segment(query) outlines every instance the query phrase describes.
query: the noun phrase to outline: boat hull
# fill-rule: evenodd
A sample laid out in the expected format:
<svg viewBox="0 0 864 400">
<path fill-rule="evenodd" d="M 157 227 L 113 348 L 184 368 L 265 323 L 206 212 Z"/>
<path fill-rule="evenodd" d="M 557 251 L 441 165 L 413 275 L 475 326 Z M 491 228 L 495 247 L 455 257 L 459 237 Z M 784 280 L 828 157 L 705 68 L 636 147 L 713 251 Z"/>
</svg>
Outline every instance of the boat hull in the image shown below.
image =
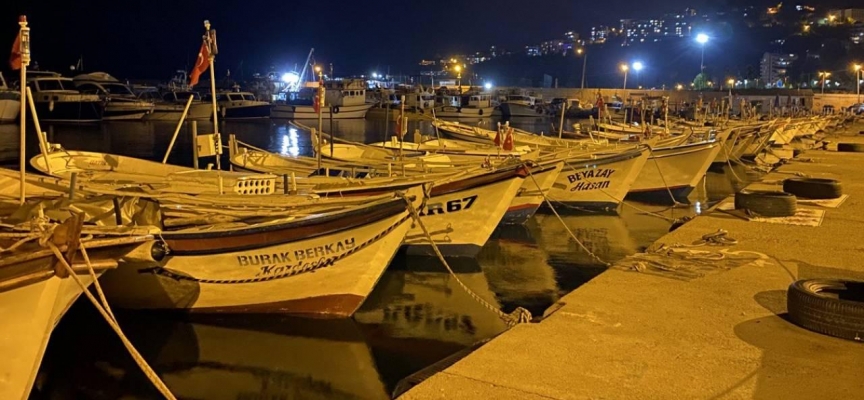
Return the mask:
<svg viewBox="0 0 864 400">
<path fill-rule="evenodd" d="M 54 328 L 69 308 L 82 293 L 80 286 L 71 278 L 62 279 L 55 276 L 32 284 L 0 293 L 0 318 L 3 322 L 4 332 L 0 341 L 0 351 L 4 361 L 0 367 L 0 399 L 27 399 L 32 388 L 48 342 Z M 80 279 L 88 286 L 93 282 L 89 275 L 79 275 Z"/>
<path fill-rule="evenodd" d="M 542 116 L 544 113 L 542 107 L 532 106 L 524 104 L 505 102 L 498 105 L 501 111 L 501 115 L 505 117 L 535 117 Z"/>
<path fill-rule="evenodd" d="M 648 148 L 640 148 L 617 155 L 591 160 L 565 161 L 565 165 L 552 187 L 548 196 L 552 202 L 582 209 L 596 209 L 615 210 L 626 195 L 643 169 L 648 159 L 649 153 Z"/>
<path fill-rule="evenodd" d="M 431 197 L 420 211 L 420 217 L 438 248 L 445 256 L 462 257 L 474 257 L 485 244 L 509 208 L 525 178 L 514 171 L 501 171 L 499 177 L 491 176 L 492 181 L 487 183 L 483 182 L 475 185 L 467 184 L 457 190 L 449 190 L 444 186 L 438 186 L 442 189 L 437 194 L 434 188 Z M 415 223 L 406 236 L 404 246 L 407 254 L 412 255 L 434 256 L 435 252 L 420 226 Z"/>
<path fill-rule="evenodd" d="M 80 102 L 74 101 L 37 101 L 35 104 L 37 113 L 40 121 L 53 122 L 97 122 L 103 119 L 104 105 L 101 101 L 84 101 Z M 31 113 L 28 112 L 28 118 Z"/>
<path fill-rule="evenodd" d="M 318 115 L 315 111 L 313 106 L 301 105 L 287 105 L 281 104 L 279 105 L 273 105 L 270 116 L 272 118 L 303 119 L 317 119 Z M 331 113 L 331 107 L 326 107 L 321 110 L 322 117 L 327 120 L 331 118 L 336 119 L 360 119 L 365 118 L 367 113 L 374 104 L 364 104 L 360 105 L 333 107 Z"/>
<path fill-rule="evenodd" d="M 491 118 L 494 108 L 490 107 L 477 108 L 473 107 L 461 107 L 445 106 L 435 110 L 435 116 L 441 118 Z"/>
<path fill-rule="evenodd" d="M 158 103 L 155 107 L 153 112 L 145 116 L 145 120 L 158 121 L 179 121 L 185 107 L 185 104 L 174 104 L 158 105 Z M 193 103 L 190 107 L 186 117 L 187 120 L 204 120 L 209 119 L 212 115 L 212 105 L 208 103 Z"/>
<path fill-rule="evenodd" d="M 387 215 L 377 215 L 372 222 L 316 236 L 281 242 L 277 236 L 284 234 L 277 231 L 258 232 L 248 237 L 210 237 L 205 240 L 174 237 L 166 232 L 163 237 L 174 255 L 168 258 L 157 269 L 146 266 L 125 266 L 106 275 L 104 285 L 115 305 L 136 309 L 173 309 L 205 313 L 280 313 L 329 318 L 349 317 L 356 311 L 369 294 L 395 254 L 410 226 L 410 216 L 403 203 L 400 211 L 393 213 L 392 203 Z M 269 240 L 272 244 L 252 246 Z M 380 211 L 368 210 L 374 214 Z"/>
<path fill-rule="evenodd" d="M 7 123 L 16 121 L 19 115 L 20 111 L 20 102 L 18 99 L 8 98 L 0 98 L 0 123 Z"/>
<path fill-rule="evenodd" d="M 722 143 L 715 141 L 672 147 L 655 149 L 630 190 L 628 197 L 652 201 L 656 198 L 662 198 L 666 201 L 672 201 L 669 197 L 669 190 L 676 201 L 685 201 L 690 192 L 697 186 L 718 154 L 722 149 Z"/>
<path fill-rule="evenodd" d="M 501 225 L 519 225 L 523 224 L 529 220 L 543 204 L 557 178 L 563 167 L 564 163 L 562 161 L 552 168 L 536 173 L 532 173 L 532 176 L 525 178 L 517 194 L 514 198 L 501 221 Z"/>
<path fill-rule="evenodd" d="M 220 106 L 220 117 L 225 120 L 261 119 L 270 118 L 271 106 L 265 103 L 265 104 L 242 105 L 234 106 Z"/>
<path fill-rule="evenodd" d="M 153 112 L 154 107 L 152 103 L 140 102 L 109 101 L 105 107 L 102 118 L 104 120 L 141 120 L 147 115 Z"/>
</svg>

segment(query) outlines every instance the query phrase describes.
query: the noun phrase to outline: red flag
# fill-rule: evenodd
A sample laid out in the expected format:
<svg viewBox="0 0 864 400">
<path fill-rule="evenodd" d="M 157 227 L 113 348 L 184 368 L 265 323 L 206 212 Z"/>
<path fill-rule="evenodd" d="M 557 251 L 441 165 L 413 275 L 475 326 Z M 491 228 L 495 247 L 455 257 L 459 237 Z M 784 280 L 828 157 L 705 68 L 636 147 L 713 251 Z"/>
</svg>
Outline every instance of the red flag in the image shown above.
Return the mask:
<svg viewBox="0 0 864 400">
<path fill-rule="evenodd" d="M 9 62 L 12 70 L 20 70 L 22 66 L 21 40 L 20 30 L 13 44 L 11 54 Z"/>
<path fill-rule="evenodd" d="M 403 137 L 407 129 L 406 130 L 407 119 L 404 115 L 400 113 L 397 117 L 395 123 L 396 134 L 400 136 L 400 138 Z"/>
<path fill-rule="evenodd" d="M 506 151 L 513 151 L 514 147 L 512 132 L 513 134 L 513 128 L 510 128 L 508 131 L 504 141 L 503 148 Z"/>
<path fill-rule="evenodd" d="M 321 110 L 320 99 L 318 94 L 316 94 L 313 99 L 313 107 L 314 111 L 316 114 L 320 113 Z"/>
<path fill-rule="evenodd" d="M 500 126 L 496 132 L 496 135 L 494 139 L 494 144 L 499 147 L 501 146 L 501 129 Z"/>
<path fill-rule="evenodd" d="M 198 83 L 200 75 L 208 69 L 209 65 L 209 60 L 210 54 L 209 49 L 205 41 L 202 45 L 197 57 L 196 62 L 190 74 L 190 81 L 189 86 L 192 87 Z"/>
</svg>

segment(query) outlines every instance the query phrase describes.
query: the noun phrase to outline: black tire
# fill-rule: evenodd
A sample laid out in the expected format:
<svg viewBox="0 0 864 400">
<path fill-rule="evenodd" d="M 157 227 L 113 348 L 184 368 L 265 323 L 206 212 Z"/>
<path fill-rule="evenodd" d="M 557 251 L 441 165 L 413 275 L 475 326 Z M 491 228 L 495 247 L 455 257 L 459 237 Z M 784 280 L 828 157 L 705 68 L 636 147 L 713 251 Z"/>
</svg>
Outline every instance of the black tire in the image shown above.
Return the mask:
<svg viewBox="0 0 864 400">
<path fill-rule="evenodd" d="M 796 203 L 797 199 L 794 195 L 786 192 L 766 191 L 753 191 L 743 190 L 735 194 L 735 209 L 744 209 L 760 216 L 769 217 L 786 217 L 795 215 L 797 208 Z"/>
<path fill-rule="evenodd" d="M 832 179 L 810 178 L 788 178 L 783 181 L 783 191 L 789 193 L 793 194 L 797 197 L 812 199 L 835 199 L 842 196 L 842 187 L 839 181 Z"/>
<path fill-rule="evenodd" d="M 481 109 L 483 108 L 479 109 L 478 114 L 482 116 L 484 113 L 483 109 Z"/>
<path fill-rule="evenodd" d="M 338 114 L 340 111 L 339 107 L 333 107 L 331 110 L 333 114 Z"/>
<path fill-rule="evenodd" d="M 787 307 L 790 320 L 797 325 L 812 331 L 844 339 L 859 341 L 864 341 L 864 282 L 843 280 L 812 279 L 810 280 L 800 280 L 790 285 L 787 292 Z"/>
<path fill-rule="evenodd" d="M 839 152 L 864 152 L 864 144 L 852 143 L 838 143 L 837 150 Z"/>
</svg>

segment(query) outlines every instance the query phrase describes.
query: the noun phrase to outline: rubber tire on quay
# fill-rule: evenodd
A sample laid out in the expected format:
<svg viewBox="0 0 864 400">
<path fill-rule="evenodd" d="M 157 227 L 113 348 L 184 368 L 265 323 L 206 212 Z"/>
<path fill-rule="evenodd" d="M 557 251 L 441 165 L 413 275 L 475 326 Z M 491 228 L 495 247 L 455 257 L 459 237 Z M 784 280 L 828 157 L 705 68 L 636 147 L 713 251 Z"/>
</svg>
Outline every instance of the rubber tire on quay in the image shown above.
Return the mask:
<svg viewBox="0 0 864 400">
<path fill-rule="evenodd" d="M 854 143 L 838 143 L 837 148 L 837 152 L 864 152 L 864 144 Z"/>
<path fill-rule="evenodd" d="M 790 320 L 797 325 L 812 331 L 844 339 L 859 341 L 864 341 L 864 282 L 858 281 L 818 279 L 800 280 L 790 285 L 787 291 L 787 307 Z"/>
<path fill-rule="evenodd" d="M 734 203 L 736 209 L 746 209 L 760 216 L 769 217 L 786 217 L 795 215 L 797 208 L 796 204 L 797 200 L 796 196 L 790 193 L 775 191 L 753 191 L 743 190 L 735 194 Z"/>
<path fill-rule="evenodd" d="M 788 178 L 783 181 L 783 192 L 791 193 L 798 197 L 809 199 L 835 199 L 842 196 L 842 187 L 840 182 L 834 179 L 812 178 Z"/>
</svg>

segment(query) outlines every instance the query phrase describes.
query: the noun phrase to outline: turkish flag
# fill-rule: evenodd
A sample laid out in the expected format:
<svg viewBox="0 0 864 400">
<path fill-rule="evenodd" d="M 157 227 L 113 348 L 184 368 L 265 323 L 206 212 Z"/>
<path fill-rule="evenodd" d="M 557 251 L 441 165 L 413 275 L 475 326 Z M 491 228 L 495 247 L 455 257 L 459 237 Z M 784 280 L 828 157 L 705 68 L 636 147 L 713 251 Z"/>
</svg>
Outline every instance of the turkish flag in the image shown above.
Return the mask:
<svg viewBox="0 0 864 400">
<path fill-rule="evenodd" d="M 321 110 L 320 97 L 317 93 L 314 97 L 313 102 L 313 107 L 315 114 L 320 113 Z"/>
<path fill-rule="evenodd" d="M 200 75 L 208 69 L 209 65 L 210 52 L 206 42 L 205 41 L 202 45 L 197 57 L 196 62 L 190 74 L 190 81 L 189 85 L 192 87 L 197 84 L 198 84 Z"/>
<path fill-rule="evenodd" d="M 506 151 L 513 151 L 514 147 L 513 136 L 513 128 L 510 128 L 508 131 L 504 141 L 503 148 Z"/>
<path fill-rule="evenodd" d="M 13 43 L 10 59 L 9 61 L 12 70 L 20 70 L 22 66 L 21 41 L 20 31 Z"/>
<path fill-rule="evenodd" d="M 501 129 L 500 126 L 496 132 L 496 135 L 494 139 L 494 144 L 499 147 L 501 146 Z"/>
</svg>

